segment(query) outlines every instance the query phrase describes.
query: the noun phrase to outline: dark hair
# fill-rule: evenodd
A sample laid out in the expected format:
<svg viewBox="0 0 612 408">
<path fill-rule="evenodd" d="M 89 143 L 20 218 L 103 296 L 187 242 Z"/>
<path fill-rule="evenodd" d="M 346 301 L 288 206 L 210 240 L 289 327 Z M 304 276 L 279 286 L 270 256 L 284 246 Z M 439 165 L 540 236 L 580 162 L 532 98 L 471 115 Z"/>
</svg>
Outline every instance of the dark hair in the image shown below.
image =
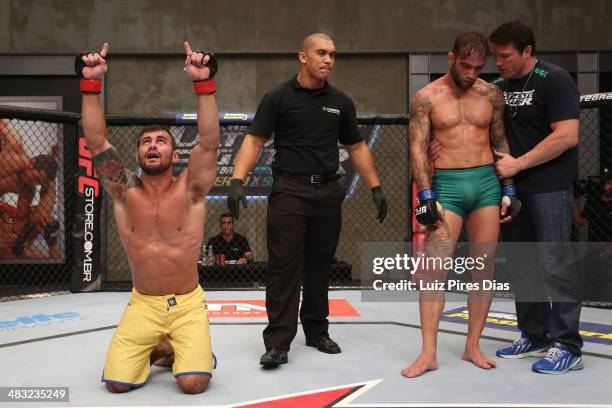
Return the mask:
<svg viewBox="0 0 612 408">
<path fill-rule="evenodd" d="M 49 155 L 44 154 L 35 157 L 32 159 L 33 163 L 35 169 L 43 170 L 46 174 L 48 181 L 52 181 L 56 178 L 57 170 L 58 165 L 57 164 L 56 159 Z"/>
<path fill-rule="evenodd" d="M 233 215 L 229 212 L 227 212 L 220 215 L 220 220 L 224 218 L 231 218 L 233 222 L 234 218 Z"/>
<path fill-rule="evenodd" d="M 503 24 L 494 30 L 489 37 L 489 40 L 496 45 L 504 45 L 513 44 L 520 54 L 523 52 L 527 46 L 532 46 L 532 57 L 535 53 L 536 49 L 535 37 L 532 29 L 524 23 L 520 21 L 514 21 Z"/>
<path fill-rule="evenodd" d="M 452 51 L 457 58 L 466 58 L 475 55 L 481 56 L 486 59 L 489 54 L 489 48 L 488 43 L 485 37 L 479 33 L 475 32 L 467 32 L 457 35 L 455 40 Z"/>
<path fill-rule="evenodd" d="M 167 126 L 159 125 L 151 125 L 142 129 L 138 136 L 136 140 L 137 146 L 138 147 L 139 147 L 141 138 L 145 133 L 157 131 L 164 131 L 169 134 L 172 150 L 174 151 L 176 148 L 176 142 L 168 127 Z"/>
</svg>

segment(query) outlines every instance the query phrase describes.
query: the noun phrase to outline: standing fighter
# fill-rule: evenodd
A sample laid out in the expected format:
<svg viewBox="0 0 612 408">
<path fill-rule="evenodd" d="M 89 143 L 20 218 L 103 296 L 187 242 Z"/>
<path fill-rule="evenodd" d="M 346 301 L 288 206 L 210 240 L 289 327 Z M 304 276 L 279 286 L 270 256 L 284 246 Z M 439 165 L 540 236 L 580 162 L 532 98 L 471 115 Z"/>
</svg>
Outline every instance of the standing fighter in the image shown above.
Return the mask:
<svg viewBox="0 0 612 408">
<path fill-rule="evenodd" d="M 247 207 L 242 182 L 255 164 L 262 147 L 273 132 L 276 152 L 272 166 L 274 181 L 268 204 L 267 221 L 268 271 L 266 278 L 266 306 L 269 322 L 263 333 L 266 350 L 259 362 L 266 367 L 275 367 L 288 361 L 287 354 L 297 331 L 297 320 L 300 295 L 300 285 L 303 279 L 303 302 L 299 313 L 308 346 L 316 347 L 319 351 L 333 354 L 342 352 L 337 343 L 330 339 L 328 332 L 328 298 L 329 272 L 336 249 L 341 228 L 341 204 L 347 191 L 337 182 L 339 162 L 338 142 L 345 145 L 353 165 L 373 194 L 380 223 L 385 218 L 387 207 L 370 151 L 358 132 L 355 108 L 350 98 L 327 82 L 335 59 L 335 45 L 327 34 L 315 33 L 305 38 L 299 53 L 300 68 L 296 77 L 275 87 L 265 95 L 258 108 L 253 122 L 236 158 L 227 205 L 237 220 L 240 200 Z"/>
<path fill-rule="evenodd" d="M 496 175 L 492 150 L 508 152 L 503 123 L 504 100 L 500 90 L 478 78 L 488 55 L 488 42 L 481 34 L 470 32 L 457 35 L 452 52 L 448 52 L 449 72 L 416 93 L 411 103 L 409 132 L 411 161 L 413 176 L 418 188 L 419 205 L 415 210 L 418 222 L 427 226 L 427 257 L 451 257 L 464 221 L 471 242 L 484 251 L 488 259 L 493 259 L 499 232 L 500 215 L 504 217 L 503 222 L 511 220 L 520 208 L 511 179 L 504 179 L 502 189 Z M 412 364 L 402 370 L 402 376 L 415 377 L 438 368 L 436 352 L 439 320 L 444 307 L 444 291 L 432 290 L 421 290 L 419 303 L 422 332 L 422 353 Z M 468 295 L 469 325 L 465 349 L 462 358 L 484 369 L 494 368 L 496 364 L 481 352 L 479 341 L 491 302 L 491 291 L 473 290 Z M 441 146 L 435 162 L 435 174 L 431 179 L 428 152 L 430 138 L 437 140 Z M 487 262 L 482 270 L 472 269 L 472 279 L 482 286 L 484 280 L 492 277 L 493 270 L 491 262 Z M 446 271 L 426 270 L 424 280 L 445 282 Z"/>
<path fill-rule="evenodd" d="M 186 393 L 202 393 L 212 377 L 213 359 L 204 293 L 198 282 L 197 261 L 202 241 L 205 216 L 205 196 L 212 186 L 216 176 L 216 154 L 219 141 L 218 112 L 214 96 L 215 86 L 214 76 L 217 66 L 215 57 L 210 54 L 191 50 L 189 44 L 184 42 L 186 57 L 184 71 L 193 82 L 198 99 L 198 127 L 200 142 L 192 151 L 187 170 L 173 178 L 173 165 L 178 159 L 174 139 L 167 129 L 156 127 L 145 128 L 137 139 L 137 159 L 143 173 L 140 178 L 120 164 L 120 153 L 108 142 L 106 125 L 98 94 L 101 88 L 101 79 L 108 68 L 105 59 L 109 48 L 106 42 L 100 52 L 84 54 L 77 57 L 76 66 L 81 78 L 83 128 L 88 148 L 92 153 L 95 168 L 105 190 L 113 198 L 115 216 L 121 240 L 128 257 L 132 273 L 133 288 L 130 300 L 109 347 L 102 379 L 110 392 L 125 392 L 144 384 L 150 372 L 150 363 L 174 353 L 173 372 L 182 391 Z M 171 346 L 156 349 L 162 336 L 169 339 Z"/>
<path fill-rule="evenodd" d="M 498 153 L 497 170 L 500 177 L 515 177 L 525 209 L 515 222 L 502 228 L 502 239 L 509 242 L 545 242 L 550 244 L 541 245 L 546 289 L 553 296 L 552 303 L 545 299 L 534 302 L 516 301 L 517 320 L 522 336 L 509 347 L 497 351 L 498 357 L 517 358 L 532 356 L 546 356 L 532 365 L 533 372 L 559 374 L 583 368 L 581 349 L 583 344 L 579 329 L 581 306 L 578 273 L 571 259 L 571 251 L 566 244 L 570 241 L 572 220 L 572 182 L 576 165 L 579 123 L 579 92 L 569 73 L 557 66 L 536 59 L 534 55 L 536 46 L 533 30 L 522 22 L 514 21 L 498 27 L 490 36 L 492 50 L 501 78 L 494 82 L 504 92 L 507 107 L 504 116 L 512 156 L 504 152 Z"/>
</svg>

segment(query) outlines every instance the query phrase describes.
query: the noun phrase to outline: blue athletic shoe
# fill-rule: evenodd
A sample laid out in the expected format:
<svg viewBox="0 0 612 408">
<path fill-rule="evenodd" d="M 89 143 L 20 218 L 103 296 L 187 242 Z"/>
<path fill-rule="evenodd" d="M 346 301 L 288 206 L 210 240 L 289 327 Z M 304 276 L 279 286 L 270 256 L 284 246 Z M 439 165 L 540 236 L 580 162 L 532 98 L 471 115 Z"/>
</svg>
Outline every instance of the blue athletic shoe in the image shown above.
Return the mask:
<svg viewBox="0 0 612 408">
<path fill-rule="evenodd" d="M 513 342 L 511 346 L 501 349 L 497 350 L 496 354 L 498 357 L 510 359 L 519 359 L 524 358 L 530 356 L 539 357 L 543 357 L 546 355 L 548 348 L 547 346 L 537 346 L 532 343 L 527 337 L 521 337 Z"/>
<path fill-rule="evenodd" d="M 575 354 L 559 343 L 553 343 L 553 347 L 550 348 L 546 356 L 532 365 L 532 370 L 535 372 L 549 374 L 563 374 L 571 370 L 579 370 L 584 367 L 582 357 Z"/>
</svg>

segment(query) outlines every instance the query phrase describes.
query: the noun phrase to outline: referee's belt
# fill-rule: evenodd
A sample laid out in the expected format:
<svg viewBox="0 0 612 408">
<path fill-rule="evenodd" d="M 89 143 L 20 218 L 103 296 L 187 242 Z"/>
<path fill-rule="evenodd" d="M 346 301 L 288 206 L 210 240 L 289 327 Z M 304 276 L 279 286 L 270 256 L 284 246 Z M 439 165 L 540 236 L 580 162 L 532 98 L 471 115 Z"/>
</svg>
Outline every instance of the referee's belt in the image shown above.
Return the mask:
<svg viewBox="0 0 612 408">
<path fill-rule="evenodd" d="M 319 175 L 309 175 L 293 174 L 285 172 L 279 171 L 274 171 L 272 175 L 277 175 L 292 178 L 303 183 L 310 184 L 320 184 L 327 183 L 339 180 L 341 178 L 341 174 Z"/>
</svg>

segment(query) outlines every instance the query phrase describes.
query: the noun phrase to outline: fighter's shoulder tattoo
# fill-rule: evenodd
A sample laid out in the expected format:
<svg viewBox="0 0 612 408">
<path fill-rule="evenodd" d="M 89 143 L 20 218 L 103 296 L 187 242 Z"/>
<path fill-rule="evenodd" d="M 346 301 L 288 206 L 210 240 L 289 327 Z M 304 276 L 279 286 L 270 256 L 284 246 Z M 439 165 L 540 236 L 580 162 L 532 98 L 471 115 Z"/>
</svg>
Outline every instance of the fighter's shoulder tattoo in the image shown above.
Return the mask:
<svg viewBox="0 0 612 408">
<path fill-rule="evenodd" d="M 114 184 L 123 185 L 128 188 L 136 187 L 138 182 L 137 178 L 133 172 L 125 169 L 121 162 L 119 153 L 115 147 L 110 147 L 110 148 L 101 153 L 100 153 L 93 158 L 94 165 L 98 176 L 104 185 L 107 186 Z"/>
<path fill-rule="evenodd" d="M 432 107 L 432 103 L 430 98 L 428 94 L 424 92 L 420 91 L 421 92 L 417 92 L 413 98 L 410 108 L 411 115 L 419 115 L 428 114 Z"/>
<path fill-rule="evenodd" d="M 498 87 L 481 80 L 478 80 L 474 87 L 477 93 L 481 96 L 487 97 L 491 103 L 494 107 L 498 107 L 499 105 L 501 92 Z"/>
</svg>

